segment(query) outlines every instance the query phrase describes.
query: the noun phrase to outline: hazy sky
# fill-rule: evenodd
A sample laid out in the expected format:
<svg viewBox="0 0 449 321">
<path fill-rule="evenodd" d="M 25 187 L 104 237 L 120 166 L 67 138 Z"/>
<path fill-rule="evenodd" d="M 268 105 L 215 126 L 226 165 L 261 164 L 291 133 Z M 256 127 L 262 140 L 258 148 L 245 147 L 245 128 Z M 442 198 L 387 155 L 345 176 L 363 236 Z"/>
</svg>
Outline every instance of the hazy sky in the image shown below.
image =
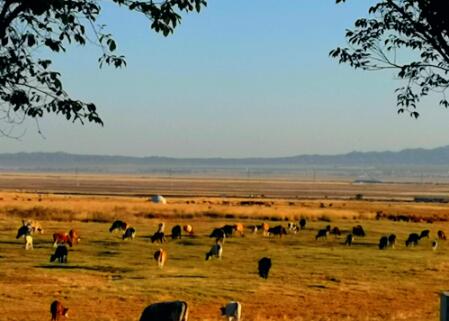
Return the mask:
<svg viewBox="0 0 449 321">
<path fill-rule="evenodd" d="M 35 151 L 62 151 L 76 153 L 129 155 L 143 156 L 156 155 L 183 157 L 211 157 L 282 156 L 313 153 L 327 154 L 361 150 L 396 150 L 409 147 L 431 147 L 449 144 L 449 111 L 441 109 L 431 98 L 420 105 L 421 116 L 418 121 L 396 113 L 394 89 L 401 84 L 390 72 L 374 73 L 355 71 L 329 58 L 327 53 L 335 47 L 345 45 L 344 32 L 357 17 L 365 16 L 371 1 L 353 0 L 344 5 L 335 5 L 334 0 L 209 0 L 209 6 L 201 13 L 187 16 L 172 37 L 164 38 L 151 32 L 145 19 L 112 6 L 105 6 L 102 20 L 117 40 L 119 52 L 127 55 L 128 67 L 120 71 L 110 68 L 99 70 L 97 60 L 100 53 L 96 47 L 70 48 L 68 53 L 55 57 L 55 65 L 63 74 L 66 89 L 76 98 L 97 103 L 105 123 L 105 127 L 72 125 L 60 119 L 50 118 L 40 122 L 45 139 L 38 135 L 32 121 L 26 124 L 26 134 L 20 141 L 0 138 L 0 152 Z"/>
</svg>

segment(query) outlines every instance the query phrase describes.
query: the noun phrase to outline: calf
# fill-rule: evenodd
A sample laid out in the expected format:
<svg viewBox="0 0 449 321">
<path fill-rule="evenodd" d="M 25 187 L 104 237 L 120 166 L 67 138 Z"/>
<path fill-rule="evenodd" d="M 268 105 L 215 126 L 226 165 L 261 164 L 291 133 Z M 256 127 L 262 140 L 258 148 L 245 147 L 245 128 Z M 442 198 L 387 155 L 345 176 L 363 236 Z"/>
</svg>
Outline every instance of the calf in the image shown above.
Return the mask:
<svg viewBox="0 0 449 321">
<path fill-rule="evenodd" d="M 193 227 L 191 225 L 187 224 L 183 226 L 183 228 L 184 232 L 185 232 L 191 236 L 195 235 L 194 234 Z"/>
<path fill-rule="evenodd" d="M 179 225 L 177 225 L 173 227 L 171 231 L 171 237 L 173 240 L 180 239 L 181 239 L 181 232 L 182 234 L 181 226 Z"/>
<path fill-rule="evenodd" d="M 269 274 L 270 268 L 271 270 L 272 263 L 271 259 L 267 257 L 264 257 L 258 261 L 258 268 L 259 276 L 263 278 L 267 279 Z"/>
<path fill-rule="evenodd" d="M 282 235 L 287 235 L 287 232 L 284 226 L 279 225 L 275 227 L 273 227 L 268 229 L 268 234 L 276 236 L 277 234 L 281 239 Z"/>
<path fill-rule="evenodd" d="M 439 230 L 437 234 L 439 240 L 446 240 L 446 236 L 444 232 L 441 230 Z"/>
<path fill-rule="evenodd" d="M 387 248 L 388 244 L 388 238 L 387 236 L 383 236 L 380 238 L 379 245 L 379 249 L 382 250 Z"/>
<path fill-rule="evenodd" d="M 227 304 L 227 305 L 220 308 L 220 309 L 222 316 L 226 316 L 228 320 L 228 321 L 232 321 L 237 320 L 235 321 L 240 321 L 241 317 L 241 304 L 238 302 L 232 301 Z"/>
<path fill-rule="evenodd" d="M 29 250 L 31 249 L 32 251 L 33 247 L 33 239 L 31 235 L 26 235 L 25 240 L 25 250 Z"/>
<path fill-rule="evenodd" d="M 56 300 L 52 302 L 50 308 L 51 317 L 51 321 L 56 321 L 60 319 L 60 317 L 64 317 L 68 318 L 68 311 L 69 309 L 64 307 L 61 302 L 60 302 Z"/>
<path fill-rule="evenodd" d="M 416 233 L 411 233 L 405 243 L 407 247 L 411 245 L 415 246 L 418 245 L 418 241 L 420 240 L 420 235 L 419 235 Z"/>
<path fill-rule="evenodd" d="M 430 231 L 428 230 L 425 230 L 421 231 L 419 238 L 421 239 L 425 237 L 429 238 Z"/>
<path fill-rule="evenodd" d="M 351 246 L 354 240 L 354 236 L 352 234 L 348 234 L 347 236 L 344 244 L 348 246 Z"/>
<path fill-rule="evenodd" d="M 128 229 L 128 224 L 126 222 L 119 220 L 117 220 L 113 222 L 109 230 L 109 232 L 112 232 L 116 230 L 122 231 L 126 231 L 127 227 Z"/>
<path fill-rule="evenodd" d="M 165 236 L 166 235 L 162 232 L 157 232 L 152 236 L 151 237 L 151 242 L 154 243 L 156 241 L 160 241 L 158 242 L 162 243 L 166 241 Z"/>
<path fill-rule="evenodd" d="M 436 240 L 432 241 L 432 250 L 434 250 L 435 251 L 438 247 L 438 242 L 439 241 Z"/>
<path fill-rule="evenodd" d="M 68 251 L 67 247 L 64 245 L 58 245 L 56 249 L 54 254 L 50 256 L 50 262 L 54 262 L 54 261 L 58 260 L 59 263 L 67 263 Z"/>
<path fill-rule="evenodd" d="M 390 234 L 388 238 L 388 243 L 390 247 L 394 249 L 395 248 L 396 240 L 396 235 L 394 234 Z"/>
<path fill-rule="evenodd" d="M 361 237 L 365 237 L 366 235 L 366 234 L 362 226 L 360 225 L 356 225 L 358 226 L 353 227 L 352 234 L 355 236 Z"/>
<path fill-rule="evenodd" d="M 222 255 L 223 248 L 222 244 L 218 242 L 219 243 L 214 244 L 209 251 L 209 252 L 206 253 L 206 260 L 208 260 L 212 257 L 215 257 L 221 259 Z"/>
<path fill-rule="evenodd" d="M 167 252 L 161 248 L 154 253 L 154 258 L 156 261 L 158 265 L 158 267 L 162 269 L 164 265 L 167 258 Z"/>
<path fill-rule="evenodd" d="M 122 236 L 122 239 L 125 240 L 130 239 L 134 239 L 135 237 L 136 232 L 135 228 L 131 227 L 128 227 Z"/>
<path fill-rule="evenodd" d="M 329 229 L 325 228 L 327 229 L 322 229 L 318 230 L 318 232 L 316 236 L 316 240 L 319 240 L 321 238 L 325 238 L 326 240 L 329 233 Z"/>
<path fill-rule="evenodd" d="M 293 232 L 295 235 L 299 230 L 299 228 L 297 224 L 290 222 L 288 224 L 288 230 Z"/>
<path fill-rule="evenodd" d="M 186 302 L 182 301 L 173 301 L 169 302 L 165 302 L 155 303 L 146 307 L 142 313 L 139 321 L 188 321 L 188 306 Z"/>
<path fill-rule="evenodd" d="M 305 218 L 301 218 L 299 222 L 300 229 L 304 229 L 306 225 L 306 220 Z"/>
</svg>

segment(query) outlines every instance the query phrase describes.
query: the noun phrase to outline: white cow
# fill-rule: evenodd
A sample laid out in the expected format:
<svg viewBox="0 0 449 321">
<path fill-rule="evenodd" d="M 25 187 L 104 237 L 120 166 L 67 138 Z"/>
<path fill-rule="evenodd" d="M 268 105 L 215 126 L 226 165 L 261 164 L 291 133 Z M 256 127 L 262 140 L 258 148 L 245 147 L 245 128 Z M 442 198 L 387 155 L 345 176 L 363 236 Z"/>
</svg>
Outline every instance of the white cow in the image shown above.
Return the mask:
<svg viewBox="0 0 449 321">
<path fill-rule="evenodd" d="M 225 306 L 220 308 L 222 315 L 227 317 L 228 321 L 240 321 L 241 319 L 241 305 L 239 302 L 235 301 L 231 301 Z"/>
<path fill-rule="evenodd" d="M 32 251 L 33 247 L 33 239 L 31 235 L 26 235 L 25 238 L 25 250 L 29 250 L 31 249 Z"/>
</svg>

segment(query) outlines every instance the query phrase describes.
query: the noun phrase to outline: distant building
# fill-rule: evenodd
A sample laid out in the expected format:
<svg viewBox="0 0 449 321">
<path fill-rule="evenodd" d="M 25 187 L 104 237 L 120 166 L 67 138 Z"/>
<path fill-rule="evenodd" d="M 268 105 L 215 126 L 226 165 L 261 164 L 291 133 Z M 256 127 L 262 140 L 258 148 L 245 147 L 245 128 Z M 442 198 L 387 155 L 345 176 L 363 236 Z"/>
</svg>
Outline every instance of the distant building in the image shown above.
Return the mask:
<svg viewBox="0 0 449 321">
<path fill-rule="evenodd" d="M 167 201 L 163 196 L 159 195 L 152 195 L 150 199 L 150 200 L 152 203 L 163 204 L 167 204 Z"/>
</svg>

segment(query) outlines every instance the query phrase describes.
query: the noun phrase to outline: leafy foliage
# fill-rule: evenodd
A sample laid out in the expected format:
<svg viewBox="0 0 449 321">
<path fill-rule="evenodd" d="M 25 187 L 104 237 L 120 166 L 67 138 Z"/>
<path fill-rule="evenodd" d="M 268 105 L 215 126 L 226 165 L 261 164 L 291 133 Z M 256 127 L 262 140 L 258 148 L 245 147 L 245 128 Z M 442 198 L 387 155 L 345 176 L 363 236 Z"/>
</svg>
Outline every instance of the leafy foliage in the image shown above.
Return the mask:
<svg viewBox="0 0 449 321">
<path fill-rule="evenodd" d="M 102 53 L 98 60 L 100 66 L 109 65 L 119 68 L 127 65 L 124 56 L 116 54 L 117 45 L 112 36 L 104 31 L 104 27 L 95 24 L 101 12 L 101 0 L 0 0 L 0 119 L 11 124 L 18 124 L 28 117 L 37 119 L 49 113 L 59 114 L 71 121 L 88 122 L 103 124 L 95 105 L 71 98 L 64 88 L 59 73 L 51 69 L 52 61 L 43 57 L 50 52 L 65 52 L 67 44 L 73 43 L 83 46 L 90 43 L 100 46 Z M 116 5 L 143 15 L 151 22 L 151 29 L 166 36 L 172 33 L 181 20 L 181 13 L 199 11 L 206 5 L 206 0 L 165 0 L 160 2 L 128 0 L 111 0 Z"/>
<path fill-rule="evenodd" d="M 370 17 L 358 19 L 354 25 L 354 29 L 346 31 L 346 37 L 349 44 L 348 48 L 336 48 L 330 52 L 330 56 L 338 59 L 340 63 L 346 63 L 355 69 L 372 70 L 383 70 L 390 69 L 395 70 L 398 78 L 405 81 L 404 86 L 396 88 L 398 113 L 408 112 L 412 117 L 418 118 L 417 103 L 431 92 L 436 92 L 443 95 L 439 104 L 447 108 L 449 104 L 445 94 L 449 84 L 449 18 L 447 1 L 435 0 L 382 0 L 371 6 L 369 10 Z M 336 0 L 337 4 L 346 0 Z"/>
</svg>

